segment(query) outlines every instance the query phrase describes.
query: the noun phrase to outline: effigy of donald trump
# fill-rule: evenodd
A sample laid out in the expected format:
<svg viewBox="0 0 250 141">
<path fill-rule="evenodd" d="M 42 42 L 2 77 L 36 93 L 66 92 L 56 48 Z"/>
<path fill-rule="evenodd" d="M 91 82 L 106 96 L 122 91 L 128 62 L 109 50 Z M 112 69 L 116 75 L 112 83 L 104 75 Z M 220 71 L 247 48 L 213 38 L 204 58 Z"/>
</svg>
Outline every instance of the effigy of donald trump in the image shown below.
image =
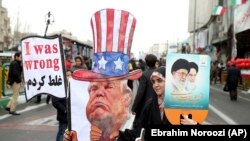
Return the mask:
<svg viewBox="0 0 250 141">
<path fill-rule="evenodd" d="M 114 140 L 119 133 L 119 131 L 128 127 L 124 127 L 125 123 L 129 120 L 130 116 L 129 108 L 132 101 L 132 92 L 127 83 L 128 80 L 135 80 L 141 77 L 142 73 L 140 69 L 129 72 L 129 66 L 130 54 L 134 32 L 136 24 L 136 20 L 134 16 L 127 11 L 114 9 L 103 9 L 94 13 L 91 19 L 91 25 L 93 33 L 93 45 L 94 51 L 92 59 L 92 70 L 77 70 L 73 72 L 72 77 L 77 80 L 90 82 L 88 87 L 89 99 L 86 108 L 86 114 L 89 121 L 94 129 L 98 129 L 100 131 L 98 135 L 91 135 L 92 140 L 96 139 L 102 141 L 109 141 Z"/>
</svg>

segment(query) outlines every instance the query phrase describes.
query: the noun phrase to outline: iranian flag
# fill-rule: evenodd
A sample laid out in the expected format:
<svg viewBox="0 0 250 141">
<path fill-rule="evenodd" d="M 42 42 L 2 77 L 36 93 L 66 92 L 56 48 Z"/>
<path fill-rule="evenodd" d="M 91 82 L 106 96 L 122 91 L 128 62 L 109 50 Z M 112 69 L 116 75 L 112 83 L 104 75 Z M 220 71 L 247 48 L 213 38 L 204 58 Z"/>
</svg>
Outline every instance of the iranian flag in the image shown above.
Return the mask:
<svg viewBox="0 0 250 141">
<path fill-rule="evenodd" d="M 234 6 L 244 4 L 248 1 L 246 0 L 231 0 L 231 5 Z"/>
<path fill-rule="evenodd" d="M 215 6 L 213 9 L 213 15 L 218 15 L 223 16 L 225 13 L 225 9 L 226 11 L 225 7 L 221 6 Z"/>
</svg>

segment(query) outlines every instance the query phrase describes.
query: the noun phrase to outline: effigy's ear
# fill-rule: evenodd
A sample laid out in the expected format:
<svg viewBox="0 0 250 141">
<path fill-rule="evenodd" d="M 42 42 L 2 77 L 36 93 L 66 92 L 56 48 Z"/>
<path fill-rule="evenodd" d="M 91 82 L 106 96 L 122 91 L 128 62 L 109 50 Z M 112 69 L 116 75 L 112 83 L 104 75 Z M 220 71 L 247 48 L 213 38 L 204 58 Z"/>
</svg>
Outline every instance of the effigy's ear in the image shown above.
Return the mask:
<svg viewBox="0 0 250 141">
<path fill-rule="evenodd" d="M 132 94 L 131 93 L 127 93 L 125 94 L 124 94 L 123 98 L 123 102 L 126 107 L 129 107 L 132 101 Z"/>
</svg>

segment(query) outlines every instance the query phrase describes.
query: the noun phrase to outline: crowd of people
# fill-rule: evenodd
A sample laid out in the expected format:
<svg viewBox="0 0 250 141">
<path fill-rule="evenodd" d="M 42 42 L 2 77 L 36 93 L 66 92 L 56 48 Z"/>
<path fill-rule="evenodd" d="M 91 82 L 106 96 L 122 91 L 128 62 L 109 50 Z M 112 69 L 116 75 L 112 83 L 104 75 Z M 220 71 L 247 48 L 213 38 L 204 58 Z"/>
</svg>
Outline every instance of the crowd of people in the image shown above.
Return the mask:
<svg viewBox="0 0 250 141">
<path fill-rule="evenodd" d="M 107 126 L 100 123 L 103 126 L 96 127 L 92 129 L 96 129 L 100 132 L 108 127 L 112 127 L 118 126 L 115 130 L 116 132 L 118 129 L 117 137 L 122 138 L 133 138 L 137 137 L 140 133 L 139 131 L 148 124 L 170 124 L 165 116 L 164 111 L 164 105 L 165 77 L 165 66 L 161 65 L 163 63 L 158 60 L 156 56 L 152 54 L 148 54 L 145 58 L 145 62 L 143 59 L 139 59 L 139 63 L 136 63 L 134 59 L 130 59 L 130 71 L 138 69 L 142 69 L 142 75 L 139 79 L 139 84 L 134 100 L 131 99 L 133 87 L 134 86 L 129 84 L 135 80 L 120 80 L 117 82 L 113 81 L 112 84 L 119 86 L 126 89 L 121 94 L 128 93 L 131 103 L 127 104 L 129 110 L 129 105 L 133 104 L 132 105 L 130 110 L 135 117 L 133 123 L 133 128 L 131 129 L 125 130 L 125 132 L 120 131 L 118 127 L 124 122 L 120 120 L 114 123 L 114 126 Z M 6 109 L 10 114 L 15 115 L 21 115 L 15 111 L 16 102 L 19 94 L 19 91 L 22 79 L 22 68 L 21 64 L 22 56 L 19 52 L 14 55 L 15 59 L 10 65 L 10 71 L 8 77 L 8 83 L 11 87 L 13 91 L 13 96 L 11 100 L 7 105 Z M 53 106 L 57 109 L 57 119 L 59 123 L 57 138 L 58 141 L 62 140 L 64 131 L 67 129 L 67 121 L 66 98 L 59 99 L 61 98 L 52 97 L 52 102 Z M 227 83 L 230 87 L 230 96 L 231 100 L 237 100 L 237 88 L 238 82 L 242 82 L 240 72 L 235 66 L 234 64 L 228 68 Z M 192 77 L 190 74 L 190 82 L 195 76 L 198 72 L 198 68 L 197 64 L 187 61 L 183 59 L 179 59 L 175 63 L 181 62 L 178 67 L 173 64 L 171 71 L 173 75 L 175 74 L 180 74 L 180 70 L 184 70 L 186 74 L 185 76 L 189 77 L 187 74 L 192 73 Z M 75 64 L 71 66 L 72 62 L 66 59 L 65 63 L 67 78 L 70 77 L 73 72 L 79 69 L 87 69 L 89 68 L 84 59 L 77 55 L 74 59 Z M 214 74 L 219 75 L 225 67 L 222 63 L 214 62 L 211 66 L 211 81 L 216 81 L 217 78 L 213 78 Z M 191 124 L 198 123 L 187 117 L 183 123 Z M 94 121 L 97 119 L 90 119 L 94 116 L 90 116 L 89 118 L 95 125 L 99 125 L 100 120 Z M 94 88 L 96 85 L 110 85 L 108 84 L 98 84 L 96 82 L 92 84 Z M 90 112 L 93 106 L 89 105 L 88 111 Z M 190 70 L 184 68 L 187 68 L 187 65 L 192 66 Z M 115 131 L 113 128 L 108 131 Z M 110 135 L 113 133 L 104 133 Z M 90 94 L 92 89 L 90 86 Z M 122 122 L 118 125 L 117 122 Z M 123 116 L 126 117 L 127 113 Z M 118 86 L 117 89 L 121 89 Z M 115 100 L 115 97 L 111 98 Z M 111 117 L 115 117 L 113 114 Z M 95 130 L 92 132 L 96 132 Z"/>
<path fill-rule="evenodd" d="M 136 80 L 128 80 L 124 79 L 103 83 L 95 82 L 91 83 L 89 90 L 90 94 L 97 86 L 99 87 L 109 85 L 116 86 L 117 90 L 114 90 L 116 94 L 111 98 L 112 100 L 117 98 L 117 103 L 110 102 L 110 107 L 114 107 L 127 105 L 127 109 L 119 108 L 124 110 L 119 112 L 124 113 L 122 117 L 117 110 L 110 110 L 116 112 L 108 116 L 113 118 L 117 117 L 118 121 L 113 120 L 108 122 L 108 125 L 102 123 L 103 115 L 100 115 L 99 120 L 90 114 L 94 112 L 94 111 L 91 101 L 87 107 L 88 118 L 93 125 L 91 132 L 92 132 L 96 135 L 90 138 L 98 139 L 103 138 L 114 138 L 122 140 L 129 140 L 137 138 L 140 134 L 141 130 L 147 126 L 153 124 L 163 124 L 172 125 L 165 116 L 164 110 L 164 96 L 166 79 L 165 78 L 165 73 L 166 67 L 158 60 L 156 56 L 152 54 L 148 54 L 145 59 L 140 59 L 138 63 L 133 59 L 130 60 L 129 71 L 133 71 L 138 69 L 142 70 L 142 75 L 138 80 L 139 84 L 133 101 L 132 98 L 133 85 L 130 83 Z M 21 115 L 15 111 L 16 104 L 22 79 L 22 68 L 21 63 L 22 57 L 20 51 L 14 55 L 15 60 L 10 63 L 10 71 L 8 77 L 8 83 L 11 87 L 13 91 L 13 96 L 11 100 L 7 105 L 5 109 L 12 115 Z M 57 141 L 65 140 L 68 138 L 72 138 L 72 132 L 67 131 L 68 135 L 64 138 L 64 132 L 67 128 L 67 119 L 66 98 L 57 98 L 52 96 L 52 104 L 57 110 L 57 119 L 59 123 L 57 137 Z M 195 88 L 191 83 L 195 81 L 195 77 L 199 70 L 198 66 L 193 62 L 189 62 L 183 59 L 179 59 L 173 65 L 171 71 L 173 75 L 177 74 L 178 76 L 183 73 L 190 81 L 190 88 Z M 237 100 L 237 90 L 238 82 L 242 83 L 241 75 L 239 69 L 236 68 L 234 63 L 227 68 L 227 85 L 229 85 L 230 100 Z M 67 79 L 69 78 L 74 71 L 81 69 L 90 69 L 89 64 L 86 64 L 86 60 L 79 56 L 74 57 L 74 66 L 66 57 L 65 63 Z M 217 78 L 222 79 L 217 75 L 221 75 L 221 71 L 225 69 L 225 65 L 223 63 L 213 62 L 211 65 L 211 82 L 216 82 Z M 123 122 L 124 123 L 130 114 L 134 115 L 133 125 L 131 129 L 127 129 L 123 131 L 119 130 Z M 195 120 L 191 119 L 186 115 L 183 115 L 184 119 L 180 119 L 182 124 L 198 124 Z M 121 90 L 121 96 L 126 98 L 128 102 L 120 105 L 117 95 L 118 90 Z M 103 131 L 119 131 L 117 132 L 105 132 Z M 111 92 L 109 90 L 109 96 L 111 96 Z M 109 125 L 113 122 L 112 126 Z M 113 128 L 109 130 L 105 129 Z"/>
</svg>

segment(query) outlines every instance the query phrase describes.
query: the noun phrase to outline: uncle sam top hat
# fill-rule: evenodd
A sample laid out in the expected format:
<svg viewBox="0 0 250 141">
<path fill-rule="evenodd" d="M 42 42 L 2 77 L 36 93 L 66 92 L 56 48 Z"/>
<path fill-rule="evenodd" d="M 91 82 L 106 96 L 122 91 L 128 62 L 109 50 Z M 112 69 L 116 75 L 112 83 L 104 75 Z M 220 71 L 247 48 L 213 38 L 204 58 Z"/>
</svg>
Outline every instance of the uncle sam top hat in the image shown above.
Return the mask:
<svg viewBox="0 0 250 141">
<path fill-rule="evenodd" d="M 130 13 L 126 11 L 122 10 L 112 9 L 103 9 L 98 11 L 92 16 L 91 21 L 91 25 L 93 33 L 94 48 L 94 52 L 92 60 L 92 70 L 76 70 L 72 75 L 74 79 L 85 81 L 101 81 L 122 79 L 126 79 L 133 80 L 137 79 L 141 77 L 142 73 L 140 69 L 129 72 L 129 59 L 130 53 L 136 21 L 135 17 Z"/>
</svg>

